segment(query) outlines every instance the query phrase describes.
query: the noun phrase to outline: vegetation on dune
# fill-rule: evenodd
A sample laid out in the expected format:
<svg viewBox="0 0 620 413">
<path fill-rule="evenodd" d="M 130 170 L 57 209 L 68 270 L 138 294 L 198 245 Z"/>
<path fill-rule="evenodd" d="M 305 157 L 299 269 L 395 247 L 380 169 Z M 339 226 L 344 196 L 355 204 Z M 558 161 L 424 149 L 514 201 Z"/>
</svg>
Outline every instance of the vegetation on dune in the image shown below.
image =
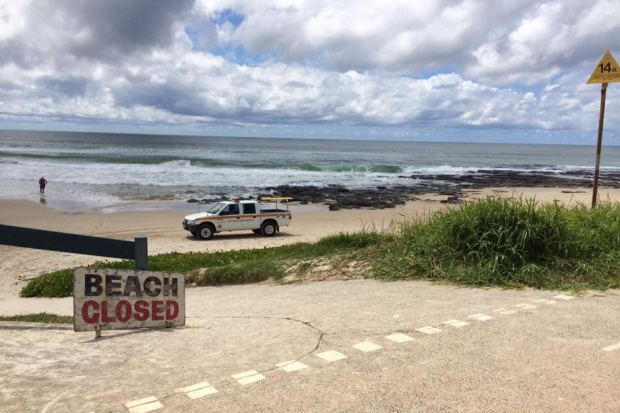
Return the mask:
<svg viewBox="0 0 620 413">
<path fill-rule="evenodd" d="M 427 219 L 410 221 L 401 226 L 394 241 L 379 246 L 374 252 L 374 275 L 383 278 L 424 278 L 480 286 L 492 285 L 510 287 L 529 286 L 539 288 L 615 288 L 620 286 L 620 204 L 605 203 L 592 210 L 582 205 L 567 207 L 557 204 L 540 204 L 531 199 L 490 198 L 462 205 L 458 208 L 435 214 Z"/>
<path fill-rule="evenodd" d="M 154 271 L 184 272 L 189 284 L 204 285 L 239 284 L 281 279 L 290 268 L 307 269 L 314 258 L 337 257 L 339 262 L 366 262 L 371 269 L 368 275 L 383 279 L 427 279 L 479 286 L 554 288 L 620 288 L 620 203 L 601 204 L 593 210 L 581 205 L 568 207 L 557 204 L 540 204 L 533 200 L 497 198 L 489 198 L 471 202 L 427 217 L 406 222 L 391 233 L 372 231 L 340 234 L 326 237 L 313 244 L 301 243 L 269 248 L 205 253 L 169 253 L 150 257 L 149 268 Z M 21 296 L 69 296 L 72 290 L 72 269 L 45 274 L 31 281 L 21 292 Z M 133 261 L 101 262 L 93 266 L 100 268 L 133 268 Z"/>
<path fill-rule="evenodd" d="M 268 248 L 210 252 L 171 253 L 161 254 L 149 257 L 149 271 L 178 272 L 185 273 L 187 284 L 194 283 L 201 286 L 250 283 L 280 278 L 284 275 L 286 268 L 294 263 L 318 257 L 323 257 L 355 252 L 377 243 L 383 235 L 373 232 L 361 232 L 353 234 L 344 233 L 326 237 L 315 243 L 300 243 Z M 73 269 L 65 269 L 44 274 L 31 280 L 20 292 L 21 297 L 64 297 L 72 295 L 73 285 Z M 93 268 L 107 268 L 134 269 L 134 261 L 121 261 L 119 262 L 98 262 L 92 265 Z"/>
<path fill-rule="evenodd" d="M 54 314 L 43 312 L 41 313 L 27 314 L 8 316 L 0 316 L 0 321 L 28 322 L 32 322 L 53 324 L 69 324 L 73 323 L 73 317 Z"/>
<path fill-rule="evenodd" d="M 72 295 L 73 287 L 73 269 L 65 269 L 43 274 L 31 280 L 24 286 L 20 292 L 21 297 L 66 297 Z"/>
</svg>

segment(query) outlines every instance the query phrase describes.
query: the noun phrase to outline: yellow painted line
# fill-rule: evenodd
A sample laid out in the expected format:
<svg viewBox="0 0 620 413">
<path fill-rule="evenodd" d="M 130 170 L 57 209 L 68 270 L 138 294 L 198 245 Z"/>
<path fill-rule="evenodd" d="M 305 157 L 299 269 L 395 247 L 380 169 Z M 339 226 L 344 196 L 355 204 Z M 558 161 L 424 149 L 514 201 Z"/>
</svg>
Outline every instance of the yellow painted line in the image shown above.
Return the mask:
<svg viewBox="0 0 620 413">
<path fill-rule="evenodd" d="M 503 310 L 505 311 L 501 311 L 498 313 L 505 315 L 510 315 L 518 313 L 518 311 L 516 310 Z"/>
<path fill-rule="evenodd" d="M 457 328 L 461 328 L 470 324 L 471 323 L 469 323 L 465 321 L 455 319 L 451 319 L 451 320 L 446 321 L 442 324 L 444 324 Z"/>
<path fill-rule="evenodd" d="M 241 385 L 245 385 L 257 382 L 266 379 L 264 378 L 266 377 L 261 374 L 251 376 L 242 378 L 237 380 Z"/>
<path fill-rule="evenodd" d="M 326 361 L 327 362 L 332 362 L 347 358 L 347 356 L 337 351 L 333 350 L 329 350 L 318 354 L 316 354 L 316 356 Z"/>
<path fill-rule="evenodd" d="M 265 376 L 259 373 L 255 370 L 251 370 L 232 375 L 232 378 L 238 381 L 240 384 L 245 385 L 257 382 L 265 379 Z"/>
<path fill-rule="evenodd" d="M 421 333 L 428 334 L 428 335 L 435 334 L 442 332 L 442 330 L 431 326 L 425 326 L 414 330 Z"/>
<path fill-rule="evenodd" d="M 149 397 L 125 403 L 125 407 L 132 413 L 144 413 L 164 408 L 163 406 L 154 395 Z"/>
<path fill-rule="evenodd" d="M 475 314 L 468 316 L 468 318 L 473 319 L 484 322 L 485 321 L 491 320 L 493 318 L 490 316 L 482 313 L 478 313 L 476 314 Z"/>
<path fill-rule="evenodd" d="M 149 397 L 125 403 L 125 406 L 128 408 L 134 407 L 143 404 L 155 401 L 157 401 L 157 399 L 154 395 Z"/>
<path fill-rule="evenodd" d="M 208 395 L 214 394 L 218 392 L 218 390 L 211 386 L 210 386 L 199 389 L 186 393 L 188 397 L 192 398 L 190 399 L 195 399 L 207 396 Z"/>
<path fill-rule="evenodd" d="M 405 334 L 401 333 L 394 333 L 385 337 L 386 339 L 400 344 L 406 342 L 415 340 L 413 338 Z"/>
<path fill-rule="evenodd" d="M 259 374 L 256 370 L 249 370 L 251 371 L 246 371 L 235 374 L 232 375 L 232 378 L 237 379 Z"/>
<path fill-rule="evenodd" d="M 288 373 L 302 370 L 309 367 L 307 365 L 301 362 L 292 360 L 294 361 L 289 361 L 277 364 L 277 367 L 283 370 Z"/>
<path fill-rule="evenodd" d="M 207 382 L 203 382 L 175 390 L 177 392 L 181 392 L 186 393 L 186 395 L 192 399 L 200 398 L 208 395 L 213 394 L 219 391 L 213 387 Z"/>
<path fill-rule="evenodd" d="M 366 341 L 361 342 L 354 345 L 352 347 L 360 351 L 365 352 L 370 352 L 378 350 L 382 348 L 380 345 L 371 342 L 366 340 Z"/>
<path fill-rule="evenodd" d="M 207 382 L 202 382 L 193 385 L 182 388 L 175 389 L 176 392 L 183 392 L 185 393 L 197 390 L 211 385 Z"/>
<path fill-rule="evenodd" d="M 604 348 L 603 347 L 603 351 L 609 352 L 613 351 L 618 350 L 620 349 L 620 342 L 617 343 L 613 345 L 608 346 Z"/>
</svg>

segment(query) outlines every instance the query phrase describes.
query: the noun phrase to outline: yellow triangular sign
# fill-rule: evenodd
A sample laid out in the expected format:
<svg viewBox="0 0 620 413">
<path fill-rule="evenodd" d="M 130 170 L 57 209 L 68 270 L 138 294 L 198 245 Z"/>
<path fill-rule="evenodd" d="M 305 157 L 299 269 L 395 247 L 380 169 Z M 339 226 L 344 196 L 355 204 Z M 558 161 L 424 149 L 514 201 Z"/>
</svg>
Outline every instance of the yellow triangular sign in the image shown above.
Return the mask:
<svg viewBox="0 0 620 413">
<path fill-rule="evenodd" d="M 601 83 L 620 82 L 620 66 L 614 57 L 609 50 L 606 50 L 600 61 L 593 71 L 587 83 L 590 84 L 597 83 Z"/>
</svg>

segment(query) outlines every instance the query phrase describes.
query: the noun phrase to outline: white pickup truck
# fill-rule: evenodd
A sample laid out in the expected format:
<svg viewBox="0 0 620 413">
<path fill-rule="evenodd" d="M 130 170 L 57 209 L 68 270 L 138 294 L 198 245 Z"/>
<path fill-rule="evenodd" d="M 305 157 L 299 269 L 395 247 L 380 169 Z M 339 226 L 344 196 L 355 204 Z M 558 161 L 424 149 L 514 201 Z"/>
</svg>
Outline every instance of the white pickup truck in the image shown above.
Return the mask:
<svg viewBox="0 0 620 413">
<path fill-rule="evenodd" d="M 272 236 L 279 231 L 281 226 L 288 226 L 293 216 L 288 209 L 288 202 L 291 198 L 279 197 L 262 198 L 260 202 L 254 201 L 242 201 L 238 200 L 218 202 L 209 206 L 205 212 L 188 215 L 184 218 L 182 225 L 184 229 L 189 231 L 195 236 L 201 239 L 211 239 L 215 233 L 226 231 L 252 230 L 254 233 L 266 236 Z M 287 201 L 287 209 L 278 209 L 277 201 Z M 276 203 L 275 208 L 265 208 L 263 201 Z"/>
</svg>

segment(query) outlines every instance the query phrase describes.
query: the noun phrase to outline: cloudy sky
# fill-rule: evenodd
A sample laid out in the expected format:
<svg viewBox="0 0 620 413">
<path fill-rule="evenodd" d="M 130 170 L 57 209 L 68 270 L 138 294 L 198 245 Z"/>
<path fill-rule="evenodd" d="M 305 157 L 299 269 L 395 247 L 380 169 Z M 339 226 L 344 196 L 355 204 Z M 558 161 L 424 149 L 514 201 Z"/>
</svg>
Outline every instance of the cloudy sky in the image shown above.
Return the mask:
<svg viewBox="0 0 620 413">
<path fill-rule="evenodd" d="M 304 1 L 154 0 L 48 1 L 0 0 L 0 128 L 110 131 L 222 135 L 523 142 L 594 143 L 599 107 L 599 86 L 584 84 L 606 47 L 620 55 L 620 0 L 569 0 L 544 2 L 524 0 L 428 0 Z M 609 85 L 606 142 L 620 144 L 620 83 Z"/>
</svg>

